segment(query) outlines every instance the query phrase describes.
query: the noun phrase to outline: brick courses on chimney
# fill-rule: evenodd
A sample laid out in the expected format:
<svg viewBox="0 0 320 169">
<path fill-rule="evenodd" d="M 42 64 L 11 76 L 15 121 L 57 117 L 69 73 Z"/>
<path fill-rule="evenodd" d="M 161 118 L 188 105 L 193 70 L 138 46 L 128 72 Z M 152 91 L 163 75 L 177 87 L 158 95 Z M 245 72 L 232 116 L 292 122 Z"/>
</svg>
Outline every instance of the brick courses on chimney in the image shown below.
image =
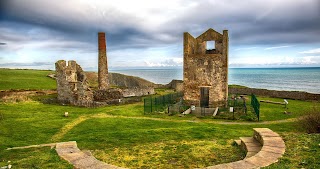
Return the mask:
<svg viewBox="0 0 320 169">
<path fill-rule="evenodd" d="M 107 61 L 106 46 L 106 42 L 105 33 L 103 32 L 99 32 L 98 35 L 98 78 L 99 90 L 105 90 L 109 88 L 108 75 L 108 66 Z"/>
</svg>

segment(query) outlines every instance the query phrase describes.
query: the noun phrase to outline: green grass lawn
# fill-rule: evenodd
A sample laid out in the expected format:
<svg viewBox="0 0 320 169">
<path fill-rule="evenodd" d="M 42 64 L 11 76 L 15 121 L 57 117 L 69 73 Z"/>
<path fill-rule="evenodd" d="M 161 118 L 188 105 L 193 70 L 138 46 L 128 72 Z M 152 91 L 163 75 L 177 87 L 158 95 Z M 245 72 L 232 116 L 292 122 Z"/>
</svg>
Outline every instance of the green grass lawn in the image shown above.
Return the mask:
<svg viewBox="0 0 320 169">
<path fill-rule="evenodd" d="M 48 77 L 45 77 L 49 74 L 54 72 L 55 71 L 41 70 L 22 70 L 4 69 L 0 68 L 0 90 L 20 89 L 29 90 L 36 89 L 34 90 L 47 89 L 56 89 L 56 84 L 55 80 Z"/>
<path fill-rule="evenodd" d="M 41 103 L 41 99 L 53 96 L 32 97 L 28 100 L 16 103 L 10 103 L 0 102 L 0 167 L 7 165 L 9 160 L 14 168 L 74 168 L 69 164 L 60 158 L 54 150 L 48 147 L 13 150 L 6 150 L 6 148 L 66 141 L 77 141 L 80 150 L 90 150 L 95 157 L 105 162 L 122 167 L 135 168 L 193 168 L 202 167 L 239 160 L 244 157 L 244 152 L 238 147 L 232 144 L 233 140 L 241 137 L 252 136 L 254 127 L 267 127 L 280 134 L 286 143 L 286 152 L 279 162 L 266 168 L 285 168 L 320 168 L 320 134 L 306 134 L 296 121 L 281 122 L 277 120 L 282 120 L 301 117 L 314 107 L 319 109 L 320 103 L 307 101 L 289 100 L 288 110 L 282 105 L 266 103 L 261 103 L 261 122 L 237 121 L 218 119 L 211 117 L 198 117 L 191 115 L 180 117 L 176 115 L 170 116 L 159 113 L 144 115 L 142 103 L 94 108 L 85 108 Z M 3 77 L 9 77 L 14 76 L 5 69 L 0 69 L 1 85 L 1 90 L 16 89 L 55 89 L 55 80 L 45 77 L 50 71 L 12 70 L 25 81 L 20 84 L 19 78 L 12 77 L 10 82 L 3 81 Z M 259 100 L 283 101 L 280 99 L 258 97 Z M 165 94 L 169 91 L 157 90 L 158 94 Z M 64 117 L 64 112 L 69 112 L 69 117 Z M 283 114 L 284 110 L 291 114 Z"/>
<path fill-rule="evenodd" d="M 161 115 L 143 115 L 143 103 L 97 108 L 82 108 L 70 106 L 50 105 L 34 101 L 28 102 L 0 104 L 1 119 L 0 124 L 0 167 L 10 160 L 12 165 L 18 168 L 45 168 L 50 165 L 56 168 L 70 168 L 69 164 L 59 158 L 55 152 L 49 148 L 36 148 L 21 150 L 4 150 L 9 147 L 23 146 L 55 142 L 76 140 L 81 150 L 89 150 L 100 160 L 119 166 L 133 168 L 188 168 L 203 167 L 211 165 L 239 160 L 245 155 L 238 147 L 232 145 L 232 141 L 238 137 L 249 136 L 253 134 L 252 127 L 268 127 L 283 136 L 287 146 L 286 153 L 279 163 L 273 164 L 273 168 L 306 168 L 319 167 L 320 153 L 318 145 L 320 138 L 319 134 L 304 134 L 295 122 L 268 124 L 253 123 L 249 125 L 233 124 L 215 124 L 216 119 L 204 118 L 197 118 L 193 116 L 184 117 Z M 62 117 L 65 111 L 69 112 L 69 117 Z"/>
<path fill-rule="evenodd" d="M 283 120 L 284 119 L 300 117 L 300 116 L 304 115 L 309 112 L 313 109 L 315 108 L 320 110 L 320 106 L 319 101 L 303 101 L 287 99 L 289 103 L 286 109 L 284 105 L 260 102 L 260 113 L 261 111 L 260 118 L 263 122 L 264 121 Z M 258 97 L 258 100 L 268 100 L 278 102 L 283 102 L 283 99 L 277 98 Z M 284 113 L 286 110 L 287 114 Z"/>
</svg>

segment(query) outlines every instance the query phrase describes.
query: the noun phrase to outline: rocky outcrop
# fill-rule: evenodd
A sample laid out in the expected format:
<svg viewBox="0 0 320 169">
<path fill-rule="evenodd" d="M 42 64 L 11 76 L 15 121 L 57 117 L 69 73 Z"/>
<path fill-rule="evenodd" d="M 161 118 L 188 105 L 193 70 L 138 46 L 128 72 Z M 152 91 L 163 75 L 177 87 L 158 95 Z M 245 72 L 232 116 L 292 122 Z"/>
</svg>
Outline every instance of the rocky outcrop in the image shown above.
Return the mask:
<svg viewBox="0 0 320 169">
<path fill-rule="evenodd" d="M 143 88 L 154 87 L 155 84 L 151 82 L 146 80 L 139 77 L 130 76 L 117 73 L 109 73 L 109 81 L 111 85 L 117 86 L 121 88 Z"/>
<path fill-rule="evenodd" d="M 176 79 L 172 80 L 169 84 L 163 86 L 164 88 L 168 88 L 173 89 L 178 92 L 182 92 L 183 90 L 183 81 L 181 80 L 174 80 Z"/>
</svg>

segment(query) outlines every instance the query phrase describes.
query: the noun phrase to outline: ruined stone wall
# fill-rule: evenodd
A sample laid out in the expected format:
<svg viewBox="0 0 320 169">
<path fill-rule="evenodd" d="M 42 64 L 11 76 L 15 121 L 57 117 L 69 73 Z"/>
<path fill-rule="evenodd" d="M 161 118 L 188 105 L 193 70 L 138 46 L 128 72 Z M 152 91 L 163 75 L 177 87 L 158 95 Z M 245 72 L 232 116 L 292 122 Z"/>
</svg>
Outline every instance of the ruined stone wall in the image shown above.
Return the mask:
<svg viewBox="0 0 320 169">
<path fill-rule="evenodd" d="M 205 86 L 209 88 L 209 106 L 223 106 L 227 103 L 228 91 L 228 32 L 223 30 L 223 34 L 218 33 L 212 29 L 210 29 L 204 33 L 196 38 L 192 37 L 188 32 L 184 33 L 184 95 L 184 99 L 187 100 L 200 103 L 200 87 Z M 207 41 L 215 41 L 215 50 L 207 50 L 206 45 Z"/>
<path fill-rule="evenodd" d="M 229 93 L 232 94 L 244 94 L 249 95 L 253 94 L 261 96 L 266 96 L 275 98 L 279 98 L 301 100 L 314 100 L 319 101 L 320 99 L 320 94 L 316 94 L 304 92 L 294 91 L 284 91 L 270 90 L 264 89 L 246 88 L 229 88 Z"/>
<path fill-rule="evenodd" d="M 177 92 L 183 92 L 183 81 L 181 80 L 173 80 L 168 84 L 163 86 L 164 88 L 168 88 L 173 89 Z"/>
<path fill-rule="evenodd" d="M 129 88 L 121 90 L 123 91 L 123 97 L 131 97 L 142 96 L 155 94 L 154 88 L 152 87 L 147 87 L 143 88 Z"/>
<path fill-rule="evenodd" d="M 85 75 L 81 67 L 74 61 L 68 61 L 68 65 L 67 66 L 66 61 L 62 60 L 60 60 L 55 63 L 56 69 L 56 75 L 57 87 L 58 99 L 60 102 L 69 103 L 76 105 L 78 101 L 79 102 L 91 102 L 93 98 L 93 95 L 91 90 L 89 89 L 87 80 Z"/>
<path fill-rule="evenodd" d="M 103 32 L 99 32 L 98 35 L 98 79 L 99 89 L 101 90 L 105 90 L 109 88 L 108 75 L 108 68 L 107 59 L 106 46 L 106 42 L 105 33 Z"/>
<path fill-rule="evenodd" d="M 115 88 L 109 88 L 111 89 L 103 90 L 95 90 L 94 93 L 94 100 L 97 101 L 108 101 L 116 99 L 119 99 L 123 98 L 123 93 L 121 89 Z"/>
</svg>

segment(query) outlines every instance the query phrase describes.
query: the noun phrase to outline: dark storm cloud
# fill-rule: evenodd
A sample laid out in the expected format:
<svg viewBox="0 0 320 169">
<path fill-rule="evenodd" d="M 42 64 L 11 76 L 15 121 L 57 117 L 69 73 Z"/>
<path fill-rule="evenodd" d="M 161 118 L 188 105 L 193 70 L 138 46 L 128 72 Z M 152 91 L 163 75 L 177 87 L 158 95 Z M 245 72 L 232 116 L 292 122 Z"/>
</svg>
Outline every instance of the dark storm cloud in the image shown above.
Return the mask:
<svg viewBox="0 0 320 169">
<path fill-rule="evenodd" d="M 196 37 L 202 32 L 201 28 L 212 27 L 219 31 L 225 29 L 229 30 L 230 37 L 234 43 L 240 44 L 271 44 L 294 43 L 305 43 L 319 42 L 318 36 L 320 33 L 320 17 L 319 2 L 315 1 L 263 1 L 223 1 L 212 3 L 214 1 L 199 1 L 199 3 L 185 15 L 182 15 L 176 19 L 169 21 L 168 26 L 173 24 L 180 25 L 176 31 L 182 30 L 184 25 L 185 31 L 193 32 Z M 171 31 L 174 29 L 170 27 Z"/>
<path fill-rule="evenodd" d="M 97 32 L 102 31 L 107 33 L 108 41 L 112 42 L 110 47 L 113 47 L 113 45 L 118 44 L 125 46 L 133 46 L 137 47 L 147 45 L 132 42 L 135 36 L 144 39 L 150 39 L 149 36 L 138 28 L 130 24 L 136 20 L 135 16 L 121 13 L 115 9 L 110 8 L 104 9 L 94 9 L 91 7 L 84 4 L 74 4 L 75 1 L 63 1 L 63 3 L 50 2 L 46 1 L 32 0 L 25 4 L 15 0 L 4 0 L 3 5 L 6 9 L 1 13 L 3 21 L 7 21 L 32 25 L 49 29 L 61 32 L 61 36 L 63 36 L 67 39 L 74 39 L 89 43 L 96 43 Z M 76 6 L 81 9 L 75 10 L 74 6 Z M 109 11 L 105 14 L 104 10 Z"/>
<path fill-rule="evenodd" d="M 170 44 L 181 43 L 182 39 L 182 33 L 187 31 L 197 36 L 206 30 L 211 27 L 220 32 L 224 29 L 229 29 L 230 43 L 235 45 L 270 44 L 309 43 L 319 42 L 320 24 L 319 2 L 316 0 L 287 0 L 279 1 L 275 0 L 265 1 L 254 1 L 246 0 L 242 1 L 234 0 L 219 1 L 215 0 L 191 1 L 177 1 L 183 5 L 190 5 L 183 11 L 173 11 L 173 15 L 162 22 L 152 18 L 155 13 L 165 12 L 165 9 L 161 10 L 154 9 L 154 12 L 142 17 L 132 13 L 122 11 L 109 5 L 111 1 L 101 2 L 101 6 L 93 5 L 88 1 L 53 1 L 31 0 L 26 3 L 22 3 L 18 0 L 2 0 L 1 3 L 2 12 L 0 14 L 2 21 L 41 27 L 52 31 L 52 37 L 63 37 L 67 41 L 79 41 L 83 43 L 91 44 L 90 50 L 96 47 L 97 32 L 102 31 L 107 33 L 107 38 L 108 48 L 112 49 L 133 48 L 145 48 Z M 3 39 L 5 40 L 9 38 L 14 42 L 13 36 L 5 35 L 0 36 L 8 36 Z M 146 24 L 151 27 L 146 29 Z M 71 47 L 65 44 L 66 48 Z M 58 46 L 63 47 L 63 43 Z M 133 9 L 138 6 L 132 6 Z"/>
<path fill-rule="evenodd" d="M 6 43 L 0 42 L 0 45 L 6 45 Z"/>
</svg>

